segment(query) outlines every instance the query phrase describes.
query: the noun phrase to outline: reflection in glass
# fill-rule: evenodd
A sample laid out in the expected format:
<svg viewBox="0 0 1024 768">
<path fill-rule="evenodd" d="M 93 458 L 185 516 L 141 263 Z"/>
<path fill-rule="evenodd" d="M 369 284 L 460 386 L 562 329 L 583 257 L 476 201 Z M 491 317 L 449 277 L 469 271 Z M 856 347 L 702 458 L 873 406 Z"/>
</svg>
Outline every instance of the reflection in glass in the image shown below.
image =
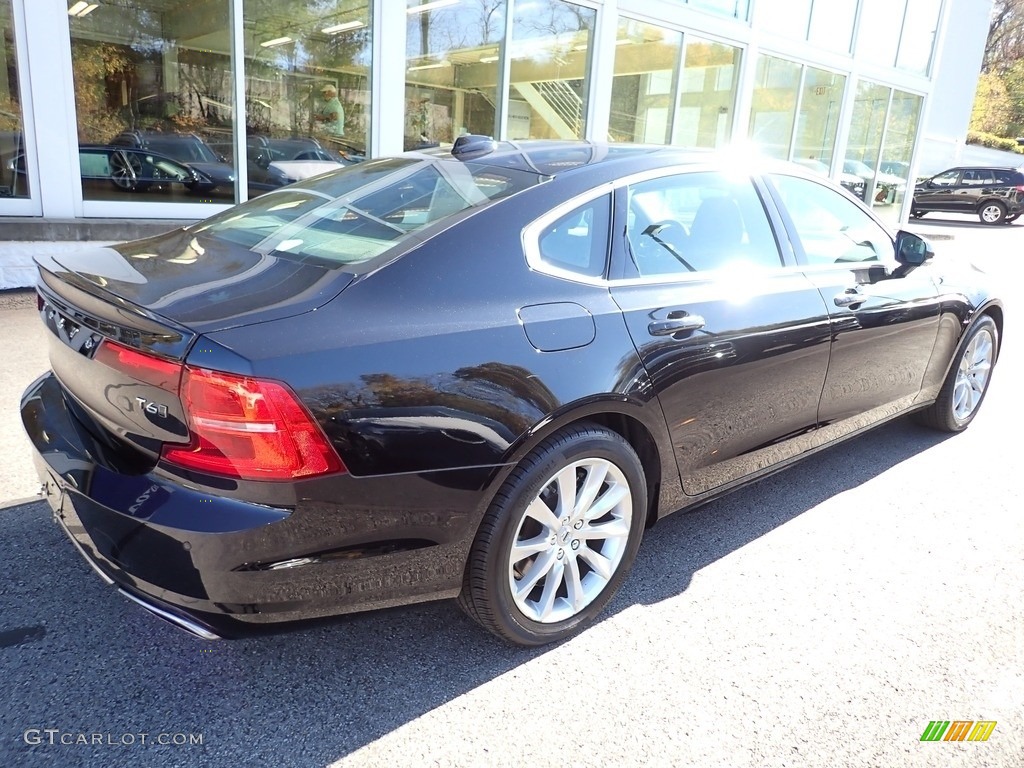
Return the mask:
<svg viewBox="0 0 1024 768">
<path fill-rule="evenodd" d="M 23 139 L 24 131 L 19 85 L 17 59 L 11 5 L 10 0 L 0 0 L 0 61 L 5 62 L 5 76 L 0 79 L 0 197 L 29 197 L 29 190 L 25 164 Z"/>
<path fill-rule="evenodd" d="M 801 40 L 806 38 L 811 8 L 812 0 L 762 0 L 758 4 L 755 20 L 755 26 L 770 32 L 792 38 Z"/>
<path fill-rule="evenodd" d="M 861 20 L 859 26 L 860 32 L 857 42 L 858 54 L 865 60 L 881 66 L 894 67 L 907 0 L 877 0 L 873 2 L 862 3 Z"/>
<path fill-rule="evenodd" d="M 615 70 L 611 96 L 611 112 L 609 122 L 609 135 L 612 140 L 662 144 L 668 143 L 671 138 L 671 113 L 682 40 L 682 33 L 637 21 L 623 18 L 619 21 L 615 52 Z"/>
<path fill-rule="evenodd" d="M 857 11 L 858 0 L 815 0 L 808 33 L 808 40 L 815 45 L 840 53 L 849 53 L 851 46 Z M 789 14 L 780 14 L 785 17 Z"/>
<path fill-rule="evenodd" d="M 937 31 L 942 0 L 910 0 L 907 7 L 906 15 L 897 63 L 897 67 L 922 75 L 927 75 L 929 70 L 934 39 Z"/>
<path fill-rule="evenodd" d="M 843 171 L 860 177 L 865 180 L 864 199 L 870 205 L 881 195 L 879 202 L 883 202 L 889 192 L 882 188 L 876 189 L 875 167 L 879 156 L 891 89 L 862 79 L 858 84 Z"/>
<path fill-rule="evenodd" d="M 235 199 L 234 170 L 210 145 L 231 141 L 234 117 L 229 36 L 229 0 L 210 0 L 197 8 L 154 0 L 127 0 L 117 6 L 100 4 L 70 16 L 71 48 L 84 198 L 88 200 L 231 202 Z M 117 152 L 100 149 L 113 146 L 122 148 Z M 189 177 L 180 177 L 183 167 Z"/>
<path fill-rule="evenodd" d="M 788 160 L 801 76 L 801 65 L 774 57 L 760 55 L 757 62 L 755 84 L 753 93 L 749 133 L 750 138 L 766 156 Z"/>
<path fill-rule="evenodd" d="M 672 143 L 681 146 L 715 148 L 729 142 L 732 129 L 732 115 L 735 102 L 736 76 L 739 66 L 740 49 L 720 43 L 701 40 L 687 35 L 683 70 L 681 76 L 680 95 L 673 127 Z"/>
<path fill-rule="evenodd" d="M 797 160 L 811 159 L 819 161 L 827 167 L 831 166 L 838 125 L 838 120 L 845 84 L 845 76 L 818 69 L 807 67 L 804 77 L 792 159 Z"/>
<path fill-rule="evenodd" d="M 404 133 L 406 149 L 450 143 L 460 135 L 467 133 L 494 136 L 501 47 L 504 40 L 506 2 L 502 0 L 407 0 L 405 119 Z"/>
<path fill-rule="evenodd" d="M 560 0 L 534 0 L 517 4 L 510 50 L 511 65 L 508 114 L 506 120 L 508 139 L 540 138 L 565 139 L 584 138 L 589 74 L 589 54 L 597 11 Z"/>
<path fill-rule="evenodd" d="M 370 128 L 371 101 L 370 70 L 372 51 L 370 6 L 367 0 L 245 0 L 243 21 L 245 47 L 247 164 L 250 196 L 339 167 L 364 159 Z"/>
<path fill-rule="evenodd" d="M 688 0 L 689 6 L 726 15 L 737 19 L 744 20 L 748 19 L 749 4 L 749 0 Z"/>
<path fill-rule="evenodd" d="M 878 181 L 892 190 L 883 198 L 889 207 L 883 215 L 895 222 L 899 215 L 904 198 L 908 191 L 913 192 L 909 171 L 917 135 L 923 100 L 921 96 L 896 90 L 893 94 L 886 123 L 885 135 L 878 172 Z"/>
</svg>

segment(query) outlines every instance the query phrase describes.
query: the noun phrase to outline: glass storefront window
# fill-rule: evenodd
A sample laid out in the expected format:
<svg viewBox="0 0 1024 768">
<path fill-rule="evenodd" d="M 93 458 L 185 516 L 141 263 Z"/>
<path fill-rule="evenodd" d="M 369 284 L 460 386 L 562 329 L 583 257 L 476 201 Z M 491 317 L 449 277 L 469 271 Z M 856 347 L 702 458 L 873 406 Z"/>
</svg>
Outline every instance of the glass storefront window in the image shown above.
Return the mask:
<svg viewBox="0 0 1024 768">
<path fill-rule="evenodd" d="M 921 96 L 896 90 L 892 95 L 878 170 L 879 185 L 885 187 L 885 195 L 881 198 L 887 208 L 879 213 L 892 224 L 897 222 L 906 193 L 914 194 L 909 172 L 918 131 L 923 100 Z M 880 198 L 876 191 L 875 202 Z"/>
<path fill-rule="evenodd" d="M 611 112 L 609 120 L 609 135 L 612 140 L 661 144 L 671 141 L 671 118 L 682 40 L 680 32 L 622 17 L 618 26 L 615 53 L 615 69 L 611 95 Z"/>
<path fill-rule="evenodd" d="M 370 7 L 367 0 L 244 0 L 244 36 L 248 191 L 250 196 L 364 159 L 370 133 L 371 96 L 370 75 L 372 44 Z"/>
<path fill-rule="evenodd" d="M 811 9 L 813 0 L 760 0 L 755 10 L 754 26 L 770 32 L 788 37 L 802 40 L 806 38 Z"/>
<path fill-rule="evenodd" d="M 921 75 L 928 75 L 933 45 L 938 26 L 942 0 L 910 0 L 907 7 L 902 36 L 896 67 Z"/>
<path fill-rule="evenodd" d="M 815 0 L 810 22 L 807 38 L 812 44 L 840 53 L 850 53 L 852 37 L 856 19 L 858 0 Z"/>
<path fill-rule="evenodd" d="M 865 60 L 881 66 L 889 67 L 894 66 L 900 39 L 906 5 L 906 0 L 864 0 L 857 43 L 859 55 Z"/>
<path fill-rule="evenodd" d="M 235 115 L 232 92 L 228 0 L 210 0 L 197 9 L 165 0 L 128 0 L 119 6 L 79 3 L 69 8 L 74 89 L 78 122 L 79 156 L 85 200 L 141 201 L 234 202 L 236 195 L 234 169 L 214 146 L 230 145 Z"/>
<path fill-rule="evenodd" d="M 680 79 L 680 94 L 673 126 L 672 143 L 680 146 L 712 148 L 724 145 L 730 140 L 736 93 L 736 76 L 740 61 L 740 49 L 728 45 L 687 36 L 683 68 Z"/>
<path fill-rule="evenodd" d="M 687 0 L 688 4 L 692 7 L 710 11 L 745 21 L 748 17 L 749 8 L 750 4 L 749 0 Z"/>
<path fill-rule="evenodd" d="M 469 0 L 407 0 L 407 21 L 404 144 L 407 149 L 451 143 L 460 135 L 467 133 L 495 136 L 501 52 L 504 40 L 506 4 L 503 0 L 481 3 Z"/>
<path fill-rule="evenodd" d="M 843 172 L 859 177 L 864 180 L 864 199 L 869 205 L 876 201 L 876 194 L 882 194 L 883 200 L 886 195 L 882 189 L 876 189 L 875 170 L 881 147 L 890 95 L 890 88 L 863 80 L 858 82 L 846 154 L 843 165 Z"/>
<path fill-rule="evenodd" d="M 28 198 L 29 190 L 24 144 L 24 129 L 18 77 L 18 68 L 12 14 L 11 0 L 0 0 L 0 58 L 5 64 L 4 76 L 0 78 L 0 198 Z"/>
<path fill-rule="evenodd" d="M 796 129 L 792 160 L 816 160 L 827 168 L 831 166 L 838 126 L 838 121 L 846 79 L 843 75 L 808 67 L 805 72 Z"/>
<path fill-rule="evenodd" d="M 508 139 L 544 138 L 561 139 L 581 138 L 585 136 L 590 53 L 596 17 L 595 10 L 560 0 L 534 0 L 517 4 L 510 47 L 511 67 L 506 125 Z"/>
<path fill-rule="evenodd" d="M 749 128 L 749 138 L 767 156 L 783 159 L 789 158 L 801 76 L 801 67 L 798 63 L 763 55 L 758 57 Z"/>
</svg>

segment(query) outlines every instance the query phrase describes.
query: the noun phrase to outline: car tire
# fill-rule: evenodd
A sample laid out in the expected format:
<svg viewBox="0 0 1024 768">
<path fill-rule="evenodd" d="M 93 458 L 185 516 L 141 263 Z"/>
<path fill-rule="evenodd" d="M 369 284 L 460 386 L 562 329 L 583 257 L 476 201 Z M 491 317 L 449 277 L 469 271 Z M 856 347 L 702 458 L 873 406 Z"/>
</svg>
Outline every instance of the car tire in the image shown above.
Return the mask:
<svg viewBox="0 0 1024 768">
<path fill-rule="evenodd" d="M 927 408 L 913 414 L 914 420 L 921 424 L 940 431 L 957 433 L 966 429 L 975 417 L 986 395 L 998 352 L 998 329 L 992 318 L 986 315 L 978 319 L 968 333 L 951 368 L 935 402 Z"/>
<path fill-rule="evenodd" d="M 982 204 L 978 210 L 978 216 L 982 223 L 992 225 L 1000 224 L 1006 216 L 1006 209 L 1003 204 L 995 201 L 991 201 Z"/>
<path fill-rule="evenodd" d="M 464 611 L 485 629 L 515 645 L 536 646 L 561 640 L 573 634 L 599 613 L 619 587 L 634 560 L 643 534 L 647 508 L 647 491 L 643 467 L 635 451 L 619 434 L 594 424 L 584 423 L 566 428 L 546 439 L 520 462 L 500 488 L 483 519 L 468 560 L 459 602 Z M 561 497 L 573 493 L 572 505 L 565 505 Z"/>
</svg>

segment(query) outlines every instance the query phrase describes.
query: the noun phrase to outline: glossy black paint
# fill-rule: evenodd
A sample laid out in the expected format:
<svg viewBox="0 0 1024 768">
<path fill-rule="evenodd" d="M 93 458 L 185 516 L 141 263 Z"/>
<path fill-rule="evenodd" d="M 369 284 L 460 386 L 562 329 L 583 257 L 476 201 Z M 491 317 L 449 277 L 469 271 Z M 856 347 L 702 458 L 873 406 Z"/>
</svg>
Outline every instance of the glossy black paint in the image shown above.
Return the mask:
<svg viewBox="0 0 1024 768">
<path fill-rule="evenodd" d="M 245 624 L 283 621 L 457 595 L 478 524 L 502 482 L 537 443 L 569 423 L 592 420 L 620 432 L 644 462 L 651 502 L 649 520 L 704 501 L 789 464 L 802 456 L 934 400 L 965 331 L 979 312 L 988 312 L 1002 327 L 1002 310 L 977 272 L 943 273 L 931 261 L 911 270 L 855 266 L 816 271 L 805 267 L 788 218 L 768 186 L 758 184 L 780 248 L 780 269 L 759 280 L 713 277 L 656 281 L 566 279 L 531 269 L 524 255 L 523 227 L 564 201 L 598 188 L 612 190 L 621 177 L 670 166 L 682 171 L 710 166 L 708 155 L 542 142 L 526 157 L 548 179 L 506 200 L 467 212 L 357 269 L 265 256 L 186 230 L 131 244 L 41 261 L 41 291 L 55 370 L 27 390 L 21 410 L 55 514 L 100 570 L 126 588 L 218 624 L 220 615 Z M 283 381 L 297 393 L 345 462 L 348 472 L 287 483 L 239 481 L 184 470 L 157 459 L 162 435 L 151 423 L 128 429 L 116 420 L 116 389 L 132 382 L 93 382 L 89 356 L 67 336 L 72 321 L 92 333 L 195 366 Z M 623 276 L 622 205 L 618 199 L 608 237 L 610 276 Z M 664 333 L 664 324 L 699 314 L 700 328 Z M 523 158 L 504 147 L 485 160 L 513 165 Z M 864 299 L 839 308 L 830 297 L 853 290 Z M 183 418 L 180 404 L 170 404 L 175 421 Z"/>
</svg>

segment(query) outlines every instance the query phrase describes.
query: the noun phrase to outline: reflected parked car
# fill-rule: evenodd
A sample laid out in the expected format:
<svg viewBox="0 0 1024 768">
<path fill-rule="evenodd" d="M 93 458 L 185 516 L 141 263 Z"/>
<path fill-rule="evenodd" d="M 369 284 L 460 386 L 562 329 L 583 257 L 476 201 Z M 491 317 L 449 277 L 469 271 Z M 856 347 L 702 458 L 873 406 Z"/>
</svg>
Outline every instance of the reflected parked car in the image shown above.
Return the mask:
<svg viewBox="0 0 1024 768">
<path fill-rule="evenodd" d="M 343 167 L 364 160 L 361 155 L 342 153 L 323 146 L 319 140 L 309 137 L 272 138 L 256 135 L 247 137 L 247 172 L 250 194 L 257 194 Z M 210 144 L 211 149 L 226 157 L 234 157 L 233 145 L 229 140 Z"/>
<path fill-rule="evenodd" d="M 1024 168 L 1000 167 L 960 167 L 947 170 L 918 182 L 915 189 L 910 216 L 918 218 L 929 212 L 945 212 L 975 214 L 984 224 L 1010 223 L 1019 217 L 1024 207 Z"/>
<path fill-rule="evenodd" d="M 506 143 L 470 136 L 442 149 L 368 161 L 273 191 L 191 226 L 141 241 L 38 259 L 40 306 L 53 369 L 26 390 L 20 411 L 55 518 L 100 575 L 147 609 L 205 638 L 257 625 L 451 597 L 481 626 L 514 644 L 537 645 L 565 638 L 595 619 L 624 580 L 647 528 L 668 513 L 694 507 L 904 413 L 947 433 L 967 429 L 983 401 L 999 351 L 1004 309 L 981 273 L 959 264 L 936 264 L 929 243 L 909 232 L 890 233 L 870 210 L 837 187 L 790 164 L 754 167 L 674 148 L 542 141 Z"/>
<path fill-rule="evenodd" d="M 206 178 L 188 166 L 173 159 L 149 150 L 98 144 L 81 144 L 78 151 L 83 188 L 103 193 L 113 189 L 128 193 L 187 193 L 203 189 L 208 182 Z M 25 155 L 21 154 L 11 160 L 9 166 L 21 180 L 26 177 Z"/>
<path fill-rule="evenodd" d="M 133 131 L 124 131 L 111 141 L 111 145 L 151 151 L 172 158 L 194 170 L 199 181 L 189 189 L 192 193 L 205 195 L 214 192 L 221 196 L 234 197 L 235 172 L 231 165 L 215 152 L 196 134 L 187 134 Z"/>
</svg>

